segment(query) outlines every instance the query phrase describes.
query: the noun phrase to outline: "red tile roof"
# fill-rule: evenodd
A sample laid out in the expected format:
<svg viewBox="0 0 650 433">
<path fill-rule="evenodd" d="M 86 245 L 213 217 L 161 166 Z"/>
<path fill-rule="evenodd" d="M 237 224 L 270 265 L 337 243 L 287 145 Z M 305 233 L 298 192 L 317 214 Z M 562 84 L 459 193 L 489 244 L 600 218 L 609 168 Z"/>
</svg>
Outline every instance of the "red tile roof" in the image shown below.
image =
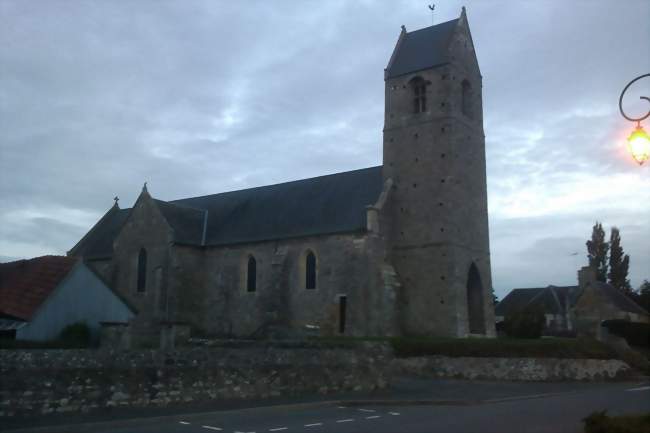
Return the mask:
<svg viewBox="0 0 650 433">
<path fill-rule="evenodd" d="M 0 314 L 8 315 L 18 319 L 29 320 L 38 308 L 60 283 L 70 271 L 77 261 L 77 258 L 61 256 L 43 256 L 35 258 L 6 263 L 0 263 Z"/>
</svg>

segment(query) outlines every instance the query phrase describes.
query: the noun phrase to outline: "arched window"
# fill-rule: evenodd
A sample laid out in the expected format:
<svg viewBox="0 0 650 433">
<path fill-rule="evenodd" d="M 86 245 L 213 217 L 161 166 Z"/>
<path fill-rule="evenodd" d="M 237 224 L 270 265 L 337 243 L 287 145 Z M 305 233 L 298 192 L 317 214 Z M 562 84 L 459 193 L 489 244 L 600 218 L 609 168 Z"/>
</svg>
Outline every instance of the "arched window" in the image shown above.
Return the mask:
<svg viewBox="0 0 650 433">
<path fill-rule="evenodd" d="M 317 268 L 316 257 L 312 251 L 308 251 L 305 257 L 305 289 L 316 289 L 316 282 Z"/>
<path fill-rule="evenodd" d="M 246 287 L 248 292 L 256 292 L 256 261 L 253 256 L 249 256 L 247 266 L 247 280 Z"/>
<path fill-rule="evenodd" d="M 425 112 L 427 108 L 426 97 L 426 82 L 420 77 L 415 77 L 410 81 L 410 85 L 412 89 L 413 93 L 413 113 L 420 113 Z"/>
<path fill-rule="evenodd" d="M 484 307 L 483 300 L 484 298 L 483 287 L 478 269 L 474 263 L 472 263 L 468 272 L 467 285 L 467 293 L 468 323 L 469 332 L 473 334 L 485 334 L 486 330 L 484 316 Z"/>
<path fill-rule="evenodd" d="M 137 292 L 145 292 L 146 288 L 147 266 L 147 253 L 145 249 L 141 248 L 139 252 L 137 266 Z"/>
<path fill-rule="evenodd" d="M 472 92 L 471 85 L 468 80 L 463 80 L 462 85 L 462 98 L 461 105 L 462 113 L 469 118 L 473 118 L 472 107 Z"/>
</svg>

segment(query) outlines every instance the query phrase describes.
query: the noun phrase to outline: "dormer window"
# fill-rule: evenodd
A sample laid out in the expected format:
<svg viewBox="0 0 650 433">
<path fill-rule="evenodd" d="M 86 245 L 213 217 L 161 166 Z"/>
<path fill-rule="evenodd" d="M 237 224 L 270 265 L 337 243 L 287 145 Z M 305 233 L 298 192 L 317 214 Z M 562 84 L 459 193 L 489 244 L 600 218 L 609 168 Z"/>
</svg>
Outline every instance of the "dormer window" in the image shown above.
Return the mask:
<svg viewBox="0 0 650 433">
<path fill-rule="evenodd" d="M 421 113 L 426 111 L 427 107 L 426 100 L 426 87 L 427 83 L 420 77 L 415 77 L 409 83 L 413 93 L 413 112 L 417 114 L 417 113 Z"/>
</svg>

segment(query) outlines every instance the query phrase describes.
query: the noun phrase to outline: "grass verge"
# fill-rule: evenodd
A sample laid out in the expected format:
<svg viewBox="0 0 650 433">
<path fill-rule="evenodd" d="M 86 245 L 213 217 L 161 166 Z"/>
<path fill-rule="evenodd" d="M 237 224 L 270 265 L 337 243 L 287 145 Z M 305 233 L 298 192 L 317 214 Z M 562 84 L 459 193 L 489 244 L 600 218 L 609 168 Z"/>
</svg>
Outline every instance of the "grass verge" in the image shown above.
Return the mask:
<svg viewBox="0 0 650 433">
<path fill-rule="evenodd" d="M 608 416 L 605 411 L 599 411 L 591 414 L 583 420 L 585 425 L 584 430 L 585 433 L 646 433 L 650 432 L 650 412 L 642 415 Z"/>
</svg>

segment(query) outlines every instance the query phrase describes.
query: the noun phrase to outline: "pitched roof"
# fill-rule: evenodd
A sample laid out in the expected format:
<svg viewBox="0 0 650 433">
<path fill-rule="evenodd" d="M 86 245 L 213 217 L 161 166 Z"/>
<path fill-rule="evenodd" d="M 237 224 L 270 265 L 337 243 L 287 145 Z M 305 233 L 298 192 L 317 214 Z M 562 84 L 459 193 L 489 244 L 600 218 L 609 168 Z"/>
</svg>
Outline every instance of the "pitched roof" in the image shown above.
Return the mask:
<svg viewBox="0 0 650 433">
<path fill-rule="evenodd" d="M 530 306 L 541 307 L 546 314 L 560 314 L 566 311 L 566 307 L 571 307 L 575 301 L 575 295 L 577 291 L 577 286 L 549 286 L 544 288 L 524 288 L 514 289 L 501 301 L 497 305 L 495 309 L 495 315 L 500 316 L 507 316 Z"/>
<path fill-rule="evenodd" d="M 499 302 L 495 308 L 495 315 L 500 316 L 505 316 L 523 308 L 536 296 L 544 289 L 542 288 L 531 288 L 527 289 L 521 288 L 514 289 Z"/>
<path fill-rule="evenodd" d="M 181 244 L 214 246 L 283 239 L 296 237 L 362 231 L 366 229 L 366 207 L 375 203 L 378 199 L 383 187 L 382 166 L 368 168 L 273 185 L 171 201 L 153 200 L 175 233 L 174 241 Z M 112 243 L 130 210 L 124 209 L 105 216 L 80 243 L 83 247 L 77 247 L 72 253 L 90 258 L 85 253 L 112 255 Z"/>
<path fill-rule="evenodd" d="M 622 311 L 638 314 L 646 315 L 650 314 L 646 310 L 629 297 L 610 284 L 598 281 L 592 282 L 588 284 L 594 286 L 598 289 L 605 295 L 612 304 Z"/>
<path fill-rule="evenodd" d="M 68 274 L 77 262 L 77 258 L 61 256 L 44 256 L 36 258 L 0 264 L 0 314 L 28 321 L 44 301 Z"/>
<path fill-rule="evenodd" d="M 443 65 L 449 63 L 448 46 L 451 36 L 459 20 L 456 19 L 410 32 L 406 32 L 401 35 L 390 62 L 386 69 L 386 78 L 392 78 L 410 73 Z"/>
<path fill-rule="evenodd" d="M 121 229 L 129 214 L 130 209 L 121 209 L 114 205 L 67 254 L 73 256 L 82 256 L 87 259 L 94 259 L 111 258 L 113 250 L 113 241 Z"/>
</svg>

